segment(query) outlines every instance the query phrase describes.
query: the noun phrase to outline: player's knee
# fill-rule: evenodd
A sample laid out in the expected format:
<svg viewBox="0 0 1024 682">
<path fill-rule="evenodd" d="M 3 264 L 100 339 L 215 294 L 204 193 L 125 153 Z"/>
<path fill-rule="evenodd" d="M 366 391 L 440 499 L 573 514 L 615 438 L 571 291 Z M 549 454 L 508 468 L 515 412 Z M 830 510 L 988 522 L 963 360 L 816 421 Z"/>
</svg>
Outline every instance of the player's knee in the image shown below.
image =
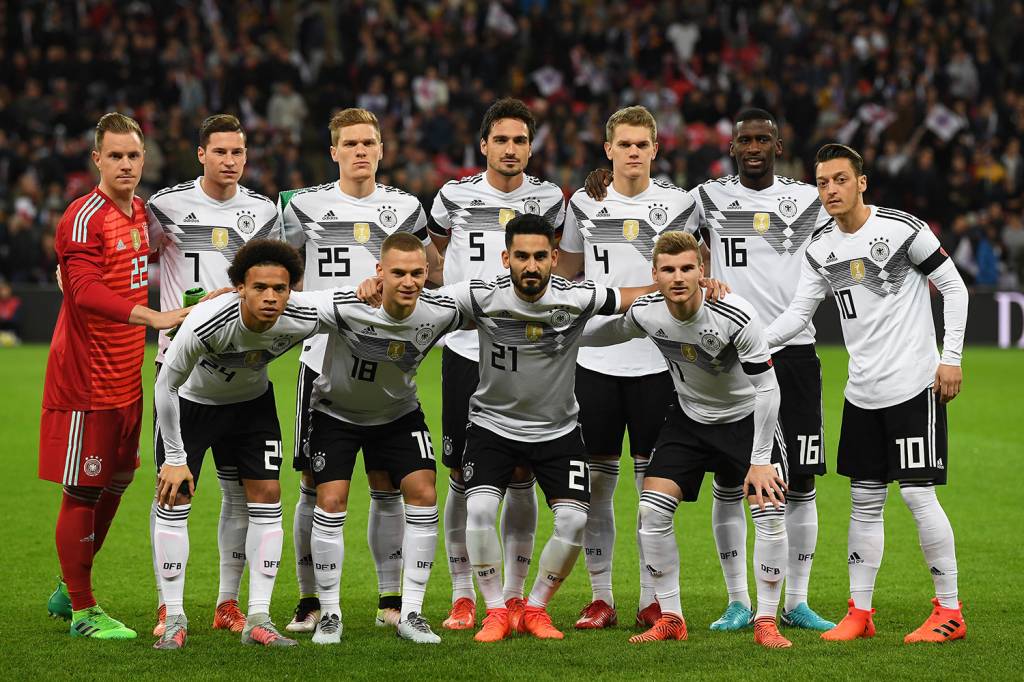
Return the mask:
<svg viewBox="0 0 1024 682">
<path fill-rule="evenodd" d="M 815 490 L 815 475 L 791 475 L 788 481 L 788 487 L 790 491 L 801 493 L 809 493 Z"/>
<path fill-rule="evenodd" d="M 786 526 L 784 517 L 781 514 L 769 513 L 763 515 L 759 515 L 754 519 L 755 533 L 755 537 L 759 539 L 771 542 L 781 542 L 786 540 Z"/>
<path fill-rule="evenodd" d="M 478 494 L 467 494 L 466 500 L 467 514 L 467 530 L 494 529 L 496 524 L 499 500 L 496 495 L 476 493 Z"/>
<path fill-rule="evenodd" d="M 584 532 L 587 520 L 589 505 L 573 501 L 571 502 L 557 502 L 552 505 L 552 509 L 554 517 L 554 536 L 569 544 L 582 545 Z"/>
<path fill-rule="evenodd" d="M 102 492 L 102 488 L 83 486 L 78 486 L 64 485 L 63 490 L 65 496 L 77 502 L 90 506 L 95 506 L 99 499 Z"/>
<path fill-rule="evenodd" d="M 937 502 L 937 496 L 934 487 L 921 485 L 905 485 L 900 488 L 901 495 L 905 503 L 912 513 Z"/>
<path fill-rule="evenodd" d="M 243 480 L 246 498 L 249 503 L 266 504 L 277 504 L 280 500 L 280 483 L 276 480 L 261 480 L 247 479 Z"/>
<path fill-rule="evenodd" d="M 662 509 L 643 504 L 641 504 L 639 508 L 640 515 L 641 533 L 651 535 L 666 535 L 671 533 L 673 528 L 673 516 Z"/>
<path fill-rule="evenodd" d="M 325 512 L 332 513 L 339 513 L 347 511 L 347 493 L 344 491 L 326 489 L 328 490 L 318 490 L 316 500 L 316 506 Z"/>
<path fill-rule="evenodd" d="M 887 496 L 887 487 L 864 487 L 856 485 L 851 485 L 851 520 L 866 523 L 878 523 L 882 522 L 884 507 Z"/>
<path fill-rule="evenodd" d="M 435 483 L 432 476 L 421 480 L 412 481 L 407 485 L 404 479 L 402 484 L 403 496 L 405 503 L 416 506 L 424 506 L 428 507 L 436 504 L 437 498 Z"/>
</svg>

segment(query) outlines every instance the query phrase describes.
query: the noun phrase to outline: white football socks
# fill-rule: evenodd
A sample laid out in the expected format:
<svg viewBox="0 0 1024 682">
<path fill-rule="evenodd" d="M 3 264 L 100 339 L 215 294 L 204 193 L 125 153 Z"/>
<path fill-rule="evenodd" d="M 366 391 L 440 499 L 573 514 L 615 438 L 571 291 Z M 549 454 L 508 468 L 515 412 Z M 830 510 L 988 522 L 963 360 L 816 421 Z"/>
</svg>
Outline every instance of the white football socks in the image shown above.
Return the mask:
<svg viewBox="0 0 1024 682">
<path fill-rule="evenodd" d="M 654 581 L 648 570 L 643 547 L 641 540 L 642 516 L 638 508 L 636 519 L 636 533 L 635 537 L 638 551 L 639 577 L 640 591 L 638 605 L 638 612 L 656 601 Z M 634 457 L 634 482 L 638 496 L 642 495 L 645 475 L 650 461 L 650 457 Z"/>
<path fill-rule="evenodd" d="M 614 494 L 619 475 L 620 465 L 619 460 L 593 459 L 590 464 L 590 480 L 591 494 L 590 509 L 584 536 L 585 560 L 590 579 L 593 601 L 601 600 L 614 607 L 612 584 L 612 563 L 615 538 Z"/>
<path fill-rule="evenodd" d="M 937 498 L 934 487 L 909 484 L 905 486 L 901 485 L 901 495 L 914 517 L 918 530 L 920 544 L 933 579 L 937 599 L 942 607 L 952 609 L 959 609 L 957 580 L 957 565 L 953 532 L 949 521 Z"/>
<path fill-rule="evenodd" d="M 438 536 L 438 512 L 436 504 L 428 507 L 405 504 L 405 524 L 402 551 L 404 571 L 403 570 L 401 620 L 407 620 L 410 612 L 422 613 L 423 604 L 427 585 L 433 565 Z"/>
<path fill-rule="evenodd" d="M 789 611 L 797 607 L 800 603 L 808 601 L 808 585 L 816 546 L 818 527 L 815 490 L 800 492 L 791 490 L 786 492 L 786 504 L 785 519 L 789 550 L 785 587 L 785 610 Z"/>
<path fill-rule="evenodd" d="M 503 546 L 504 566 L 503 598 L 507 601 L 514 598 L 522 599 L 533 553 L 538 515 L 538 503 L 535 487 L 536 479 L 531 478 L 528 482 L 511 482 L 506 491 L 501 517 L 501 537 Z"/>
<path fill-rule="evenodd" d="M 343 529 L 347 516 L 346 512 L 326 512 L 316 505 L 314 509 L 310 543 L 312 555 L 312 566 L 315 577 L 315 590 L 319 597 L 322 614 L 340 614 L 340 583 L 343 569 L 344 553 L 344 542 Z"/>
<path fill-rule="evenodd" d="M 180 504 L 169 508 L 157 507 L 154 532 L 154 544 L 160 585 L 168 618 L 184 614 L 183 600 L 186 570 L 189 554 L 189 540 L 187 522 L 192 504 Z"/>
<path fill-rule="evenodd" d="M 149 525 L 151 544 L 151 552 L 157 596 L 157 604 L 158 608 L 164 604 L 161 586 L 161 568 L 158 560 L 156 546 L 156 534 L 157 502 L 154 496 L 150 510 Z"/>
<path fill-rule="evenodd" d="M 222 493 L 221 508 L 218 525 L 218 547 L 220 559 L 220 569 L 218 605 L 229 600 L 238 601 L 239 589 L 246 562 L 245 549 L 245 539 L 248 526 L 248 513 L 244 488 L 238 478 L 238 470 L 233 468 L 216 469 Z"/>
<path fill-rule="evenodd" d="M 394 594 L 399 592 L 401 584 L 403 538 L 405 525 L 405 517 L 403 501 L 400 491 L 383 491 L 371 489 L 367 536 L 368 545 L 375 564 L 379 594 Z"/>
<path fill-rule="evenodd" d="M 476 577 L 477 585 L 488 609 L 505 607 L 502 591 L 501 569 L 502 565 L 501 546 L 497 538 L 496 525 L 499 505 L 501 501 L 501 493 L 496 488 L 480 486 L 468 491 L 466 495 L 467 518 L 466 527 L 466 545 L 473 572 Z"/>
<path fill-rule="evenodd" d="M 253 614 L 269 614 L 269 607 L 280 562 L 283 544 L 282 509 L 280 502 L 274 503 L 251 503 L 247 504 L 249 519 L 246 542 L 246 555 L 250 564 L 249 606 L 247 616 L 251 618 Z"/>
<path fill-rule="evenodd" d="M 296 574 L 300 598 L 316 597 L 316 580 L 311 552 L 311 533 L 316 497 L 316 492 L 314 488 L 308 488 L 300 481 L 300 490 L 293 520 L 293 540 L 296 564 Z M 253 569 L 250 565 L 250 574 Z"/>
<path fill-rule="evenodd" d="M 468 598 L 475 601 L 475 592 L 473 584 L 472 570 L 466 546 L 466 523 L 467 519 L 465 489 L 463 484 L 449 477 L 449 489 L 444 508 L 444 521 L 445 545 L 452 585 L 452 603 L 461 598 Z"/>
<path fill-rule="evenodd" d="M 673 496 L 650 490 L 641 492 L 639 505 L 641 520 L 640 538 L 647 564 L 646 571 L 650 576 L 655 586 L 657 599 L 663 614 L 674 614 L 682 617 L 680 593 L 680 570 L 679 551 L 674 529 L 673 518 L 679 503 Z"/>
<path fill-rule="evenodd" d="M 744 503 L 745 495 L 742 487 L 724 488 L 714 481 L 713 486 L 712 521 L 713 533 L 728 594 L 729 602 L 739 602 L 749 609 L 751 604 L 747 580 L 746 549 L 747 526 Z"/>
<path fill-rule="evenodd" d="M 851 511 L 848 535 L 848 566 L 851 596 L 857 609 L 870 610 L 875 580 L 881 563 L 884 545 L 884 528 L 883 515 L 887 492 L 886 483 L 878 481 L 852 480 L 851 485 Z"/>
<path fill-rule="evenodd" d="M 571 500 L 556 503 L 552 507 L 554 528 L 552 535 L 542 551 L 539 560 L 539 569 L 528 600 L 530 606 L 545 608 L 571 571 L 582 548 L 583 537 L 588 515 L 588 505 L 583 502 Z"/>
<path fill-rule="evenodd" d="M 769 617 L 774 620 L 777 614 L 783 583 L 786 577 L 788 551 L 784 508 L 780 509 L 768 504 L 763 511 L 755 506 L 750 507 L 755 530 L 755 540 L 753 556 L 757 603 L 756 618 Z"/>
</svg>

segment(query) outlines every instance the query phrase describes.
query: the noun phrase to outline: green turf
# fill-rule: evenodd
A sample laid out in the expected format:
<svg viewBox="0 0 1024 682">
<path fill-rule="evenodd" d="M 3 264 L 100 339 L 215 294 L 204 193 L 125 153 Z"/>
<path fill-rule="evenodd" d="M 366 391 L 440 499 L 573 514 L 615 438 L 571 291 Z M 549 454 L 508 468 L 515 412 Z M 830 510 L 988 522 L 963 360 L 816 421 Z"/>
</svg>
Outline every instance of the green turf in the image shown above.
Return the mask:
<svg viewBox="0 0 1024 682">
<path fill-rule="evenodd" d="M 1000 679 L 1018 675 L 1023 657 L 1014 642 L 1022 634 L 1015 618 L 1022 562 L 1019 488 L 1024 430 L 1019 408 L 1024 371 L 1020 352 L 967 348 L 964 391 L 950 410 L 951 485 L 939 493 L 956 532 L 962 594 L 969 631 L 967 642 L 905 647 L 901 638 L 928 616 L 932 585 L 909 513 L 892 487 L 887 511 L 886 552 L 875 595 L 877 638 L 845 644 L 825 644 L 812 633 L 786 631 L 795 642 L 792 650 L 768 652 L 752 644 L 752 634 L 711 634 L 706 626 L 720 614 L 726 600 L 710 529 L 710 490 L 695 504 L 682 506 L 677 518 L 682 561 L 682 599 L 690 631 L 690 641 L 636 647 L 627 643 L 638 592 L 633 526 L 637 497 L 628 474 L 623 477 L 616 499 L 619 533 L 615 558 L 615 587 L 622 625 L 609 631 L 576 633 L 570 625 L 591 594 L 582 560 L 554 600 L 551 615 L 567 634 L 564 642 L 542 642 L 521 638 L 496 645 L 476 645 L 470 632 L 449 633 L 438 628 L 448 606 L 449 582 L 441 542 L 424 612 L 445 639 L 439 647 L 429 648 L 397 640 L 392 631 L 374 628 L 375 578 L 365 539 L 367 497 L 362 476 L 355 482 L 346 526 L 347 548 L 342 588 L 345 631 L 342 645 L 320 649 L 305 639 L 293 650 L 260 650 L 240 645 L 236 636 L 210 629 L 217 589 L 216 523 L 220 493 L 207 471 L 190 519 L 191 550 L 185 603 L 192 627 L 187 649 L 179 654 L 151 650 L 155 602 L 148 533 L 148 510 L 153 474 L 150 428 L 144 430 L 141 467 L 94 569 L 94 587 L 107 612 L 140 630 L 138 641 L 105 643 L 68 638 L 66 624 L 47 619 L 45 605 L 59 571 L 53 541 L 60 487 L 36 479 L 39 409 L 47 348 L 31 346 L 0 350 L 4 394 L 0 406 L 0 436 L 7 447 L 8 485 L 4 495 L 0 664 L 0 676 L 100 679 L 119 677 L 178 679 L 221 676 L 237 679 L 420 678 L 540 678 L 604 677 L 665 679 L 683 674 L 708 679 L 945 678 Z M 819 483 L 820 537 L 811 585 L 811 604 L 828 618 L 842 617 L 847 596 L 846 531 L 849 506 L 847 480 L 831 474 Z M 271 614 L 282 628 L 297 598 L 291 537 L 291 518 L 297 491 L 297 475 L 285 466 L 283 478 L 286 543 Z M 833 467 L 845 376 L 844 350 L 823 347 L 828 462 Z M 290 453 L 295 354 L 271 366 L 285 438 L 285 451 Z M 421 398 L 435 439 L 440 438 L 439 356 L 435 351 L 420 371 Z M 550 530 L 551 513 L 542 509 L 537 552 Z M 146 365 L 146 401 L 151 400 L 151 364 Z"/>
</svg>

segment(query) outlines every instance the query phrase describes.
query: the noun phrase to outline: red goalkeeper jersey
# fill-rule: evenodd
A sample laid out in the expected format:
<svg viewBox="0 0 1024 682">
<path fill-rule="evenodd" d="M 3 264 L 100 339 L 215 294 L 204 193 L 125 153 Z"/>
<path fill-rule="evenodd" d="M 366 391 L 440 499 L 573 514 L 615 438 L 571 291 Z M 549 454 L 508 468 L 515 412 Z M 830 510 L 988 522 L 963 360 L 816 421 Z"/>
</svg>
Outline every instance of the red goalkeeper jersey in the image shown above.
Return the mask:
<svg viewBox="0 0 1024 682">
<path fill-rule="evenodd" d="M 133 215 L 128 216 L 97 188 L 70 204 L 58 226 L 55 245 L 60 267 L 64 298 L 52 339 L 44 386 L 43 407 L 56 410 L 103 410 L 125 406 L 141 398 L 141 368 L 144 356 L 145 327 L 127 324 L 134 305 L 147 305 L 149 247 L 144 202 L 138 198 L 133 199 Z"/>
</svg>

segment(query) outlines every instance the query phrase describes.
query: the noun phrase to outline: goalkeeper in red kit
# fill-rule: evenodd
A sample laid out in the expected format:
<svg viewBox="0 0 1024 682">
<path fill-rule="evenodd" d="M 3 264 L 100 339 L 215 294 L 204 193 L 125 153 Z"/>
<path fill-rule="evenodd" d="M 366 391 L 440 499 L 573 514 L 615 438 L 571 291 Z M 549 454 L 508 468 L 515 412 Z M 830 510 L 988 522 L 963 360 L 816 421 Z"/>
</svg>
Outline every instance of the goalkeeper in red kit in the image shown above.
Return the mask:
<svg viewBox="0 0 1024 682">
<path fill-rule="evenodd" d="M 183 320 L 187 310 L 159 312 L 146 307 L 148 287 L 148 258 L 147 219 L 142 200 L 134 196 L 144 164 L 144 138 L 137 121 L 118 113 L 107 113 L 98 121 L 92 158 L 100 174 L 99 186 L 70 205 L 58 225 L 55 243 L 64 298 L 51 343 L 43 395 L 39 457 L 39 478 L 63 484 L 63 497 L 56 525 L 56 544 L 63 577 L 47 606 L 51 615 L 71 620 L 70 635 L 103 639 L 131 639 L 137 633 L 104 613 L 92 595 L 91 565 L 106 536 L 122 496 L 139 465 L 138 447 L 142 413 L 141 367 L 144 355 L 145 325 L 158 329 L 172 328 Z"/>
</svg>

